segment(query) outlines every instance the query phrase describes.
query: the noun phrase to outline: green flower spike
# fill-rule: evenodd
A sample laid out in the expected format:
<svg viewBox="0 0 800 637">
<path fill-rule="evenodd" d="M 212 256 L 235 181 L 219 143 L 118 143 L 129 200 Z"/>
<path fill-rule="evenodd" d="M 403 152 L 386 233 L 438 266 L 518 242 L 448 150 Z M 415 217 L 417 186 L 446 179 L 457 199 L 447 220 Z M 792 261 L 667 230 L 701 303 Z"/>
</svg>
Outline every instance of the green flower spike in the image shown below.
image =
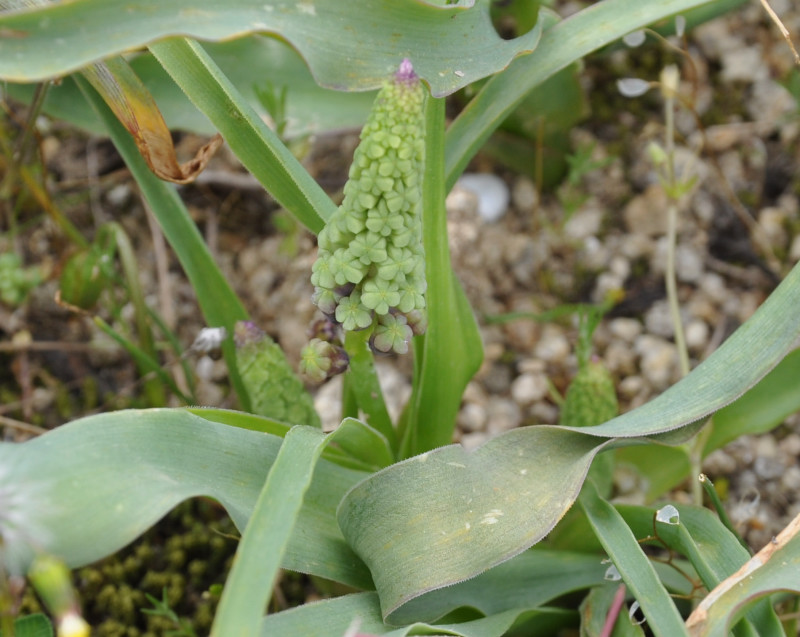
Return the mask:
<svg viewBox="0 0 800 637">
<path fill-rule="evenodd" d="M 324 313 L 335 318 L 348 331 L 372 327 L 375 315 L 378 319 L 374 340 L 376 348 L 382 351 L 406 352 L 412 334 L 410 324 L 414 324 L 414 333 L 424 333 L 424 315 L 426 287 L 421 215 L 421 191 L 424 162 L 424 89 L 407 58 L 379 93 L 369 118 L 363 129 L 344 190 L 344 200 L 318 237 L 318 257 L 312 269 L 311 282 L 316 287 L 312 299 Z M 354 285 L 352 291 L 343 293 L 341 288 L 347 284 Z M 412 321 L 404 315 L 417 317 Z"/>
</svg>

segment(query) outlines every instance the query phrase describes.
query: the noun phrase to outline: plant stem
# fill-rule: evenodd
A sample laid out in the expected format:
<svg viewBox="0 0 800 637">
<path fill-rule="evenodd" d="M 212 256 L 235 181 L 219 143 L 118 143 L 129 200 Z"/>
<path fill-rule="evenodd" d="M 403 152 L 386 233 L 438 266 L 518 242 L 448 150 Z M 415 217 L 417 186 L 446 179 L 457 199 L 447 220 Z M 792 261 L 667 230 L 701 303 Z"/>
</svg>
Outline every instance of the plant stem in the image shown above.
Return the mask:
<svg viewBox="0 0 800 637">
<path fill-rule="evenodd" d="M 662 73 L 662 92 L 664 96 L 665 122 L 666 185 L 670 199 L 667 211 L 667 249 L 665 275 L 665 283 L 668 303 L 672 322 L 676 348 L 678 353 L 681 376 L 687 376 L 690 371 L 690 363 L 680 311 L 677 287 L 676 266 L 676 259 L 678 216 L 677 187 L 674 162 L 675 149 L 674 144 L 674 136 L 675 130 L 674 117 L 677 75 L 674 76 L 674 86 L 667 86 L 665 81 L 669 76 L 666 71 Z M 702 506 L 703 496 L 702 484 L 695 478 L 702 471 L 702 452 L 708 434 L 703 435 L 702 430 L 688 444 L 688 458 L 690 466 L 692 500 L 697 506 Z"/>
</svg>

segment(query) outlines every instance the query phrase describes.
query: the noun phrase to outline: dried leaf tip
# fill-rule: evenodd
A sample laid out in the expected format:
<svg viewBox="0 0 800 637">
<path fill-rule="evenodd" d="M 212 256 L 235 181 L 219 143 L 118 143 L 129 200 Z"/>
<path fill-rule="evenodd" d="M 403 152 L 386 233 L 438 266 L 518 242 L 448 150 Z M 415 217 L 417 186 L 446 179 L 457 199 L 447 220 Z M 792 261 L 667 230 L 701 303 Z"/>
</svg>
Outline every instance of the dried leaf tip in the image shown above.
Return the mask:
<svg viewBox="0 0 800 637">
<path fill-rule="evenodd" d="M 401 83 L 411 84 L 417 81 L 418 77 L 414 70 L 412 63 L 409 58 L 404 58 L 401 63 L 395 75 L 395 82 Z"/>
</svg>

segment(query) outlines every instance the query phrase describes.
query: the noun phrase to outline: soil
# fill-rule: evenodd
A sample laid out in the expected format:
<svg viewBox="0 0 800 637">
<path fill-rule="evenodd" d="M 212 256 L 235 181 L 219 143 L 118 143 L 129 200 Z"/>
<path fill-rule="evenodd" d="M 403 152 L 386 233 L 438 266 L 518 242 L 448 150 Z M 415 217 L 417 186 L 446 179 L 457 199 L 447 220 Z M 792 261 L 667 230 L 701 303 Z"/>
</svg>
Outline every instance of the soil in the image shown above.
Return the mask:
<svg viewBox="0 0 800 637">
<path fill-rule="evenodd" d="M 655 89 L 643 98 L 622 98 L 614 82 L 633 75 L 656 81 L 664 64 L 679 64 L 686 104 L 676 112 L 676 171 L 695 180 L 680 203 L 677 272 L 683 319 L 692 366 L 703 360 L 756 309 L 800 257 L 799 107 L 796 98 L 800 77 L 788 46 L 761 8 L 755 3 L 691 32 L 684 57 L 651 40 L 639 49 L 621 50 L 590 58 L 581 76 L 592 114 L 570 132 L 571 153 L 590 160 L 554 189 L 540 193 L 533 172 L 519 175 L 481 154 L 469 170 L 497 175 L 510 199 L 498 221 L 486 221 L 479 213 L 483 195 L 457 186 L 447 199 L 453 264 L 479 319 L 486 355 L 482 369 L 466 390 L 456 438 L 469 448 L 513 427 L 558 422 L 558 400 L 577 370 L 575 321 L 492 320 L 509 312 L 540 313 L 571 303 L 599 303 L 611 295 L 618 299 L 594 334 L 595 353 L 614 375 L 622 411 L 650 400 L 681 377 L 664 288 L 666 199 L 647 147 L 664 136 L 663 102 Z M 0 253 L 15 251 L 27 266 L 40 267 L 44 280 L 19 304 L 0 303 L 0 428 L 4 440 L 20 441 L 88 413 L 148 404 L 143 384 L 128 354 L 97 329 L 89 316 L 71 311 L 54 301 L 60 272 L 75 247 L 32 201 L 21 201 L 14 222 L 3 220 Z M 282 345 L 295 365 L 315 314 L 308 277 L 315 252 L 315 238 L 291 220 L 223 147 L 198 183 L 179 189 L 215 257 L 256 323 Z M 193 292 L 112 145 L 49 120 L 42 128 L 41 146 L 48 188 L 56 205 L 89 240 L 107 220 L 121 223 L 134 246 L 146 299 L 187 349 L 204 326 Z M 796 413 L 767 435 L 744 437 L 710 456 L 703 469 L 727 491 L 726 503 L 743 536 L 757 550 L 800 512 L 800 419 Z M 333 197 L 339 198 L 358 133 L 353 132 L 315 139 L 304 164 Z M 187 353 L 198 379 L 197 400 L 203 405 L 235 406 L 222 360 Z M 387 398 L 396 411 L 408 391 L 409 357 L 381 359 L 381 371 Z M 106 290 L 96 311 L 117 329 L 128 330 L 134 309 L 118 290 Z M 337 380 L 314 391 L 329 428 L 335 425 Z M 800 8 L 778 1 L 771 3 L 792 34 L 800 33 Z M 616 494 L 629 500 L 643 499 L 640 488 L 619 475 Z M 206 140 L 179 134 L 179 153 L 188 156 Z M 175 370 L 175 361 L 164 355 L 164 365 Z M 671 497 L 686 497 L 684 484 Z M 21 117 L 25 110 L 16 104 L 12 115 Z"/>
</svg>

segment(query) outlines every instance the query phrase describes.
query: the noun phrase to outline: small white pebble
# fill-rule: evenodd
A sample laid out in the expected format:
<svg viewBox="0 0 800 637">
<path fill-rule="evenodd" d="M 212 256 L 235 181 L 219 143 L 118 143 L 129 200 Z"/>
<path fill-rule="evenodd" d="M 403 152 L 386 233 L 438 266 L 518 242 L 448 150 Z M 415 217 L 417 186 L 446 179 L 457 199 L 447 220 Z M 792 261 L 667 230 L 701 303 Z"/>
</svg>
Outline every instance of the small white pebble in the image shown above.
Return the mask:
<svg viewBox="0 0 800 637">
<path fill-rule="evenodd" d="M 631 318 L 615 318 L 609 322 L 609 328 L 612 334 L 628 343 L 633 343 L 636 338 L 642 333 L 642 325 L 638 320 Z"/>
<path fill-rule="evenodd" d="M 487 415 L 486 410 L 483 406 L 473 403 L 467 403 L 461 410 L 458 417 L 458 424 L 461 429 L 467 432 L 472 432 L 481 431 L 485 429 L 487 421 Z"/>
<path fill-rule="evenodd" d="M 495 435 L 518 427 L 522 421 L 522 415 L 520 409 L 513 401 L 503 398 L 492 396 L 489 400 L 487 407 L 487 416 L 488 422 L 487 429 L 490 434 Z"/>
<path fill-rule="evenodd" d="M 507 212 L 510 199 L 510 192 L 504 180 L 497 176 L 489 173 L 465 173 L 459 179 L 456 185 L 472 192 L 478 197 L 478 213 L 483 220 L 490 223 L 497 221 Z"/>
<path fill-rule="evenodd" d="M 697 319 L 691 321 L 686 325 L 685 334 L 686 342 L 688 347 L 694 349 L 701 349 L 708 343 L 709 337 L 709 327 L 704 321 Z"/>
<path fill-rule="evenodd" d="M 543 374 L 525 373 L 516 378 L 511 385 L 511 394 L 516 403 L 520 405 L 525 406 L 542 399 L 548 394 L 549 388 L 547 377 Z"/>
<path fill-rule="evenodd" d="M 570 345 L 568 340 L 559 327 L 549 324 L 544 327 L 540 340 L 536 346 L 534 354 L 537 357 L 548 362 L 555 363 L 563 361 L 570 353 Z"/>
<path fill-rule="evenodd" d="M 795 465 L 787 468 L 781 479 L 781 487 L 788 492 L 797 493 L 800 489 L 800 467 Z"/>
</svg>

